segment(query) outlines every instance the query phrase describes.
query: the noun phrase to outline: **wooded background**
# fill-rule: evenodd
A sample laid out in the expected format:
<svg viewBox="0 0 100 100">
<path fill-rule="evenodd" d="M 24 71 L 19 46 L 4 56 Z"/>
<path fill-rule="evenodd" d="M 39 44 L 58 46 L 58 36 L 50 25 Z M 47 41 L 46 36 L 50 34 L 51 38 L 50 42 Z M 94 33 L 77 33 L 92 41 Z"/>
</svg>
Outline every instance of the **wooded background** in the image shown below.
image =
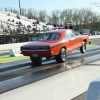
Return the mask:
<svg viewBox="0 0 100 100">
<path fill-rule="evenodd" d="M 21 9 L 21 15 L 29 17 L 27 16 L 29 16 L 34 19 L 37 19 L 44 22 L 49 23 L 53 25 L 64 25 L 66 21 L 67 22 L 71 22 L 72 26 L 73 24 L 73 29 L 75 30 L 90 29 L 92 31 L 100 31 L 100 15 L 96 12 L 94 12 L 90 9 L 92 8 L 87 8 L 75 9 L 77 8 L 69 9 L 65 9 L 61 11 L 62 10 L 56 10 L 52 11 L 49 15 L 46 10 L 39 10 L 41 11 L 36 10 L 33 8 L 28 9 L 22 8 Z M 12 12 L 17 14 L 19 11 L 15 9 L 12 10 Z"/>
</svg>

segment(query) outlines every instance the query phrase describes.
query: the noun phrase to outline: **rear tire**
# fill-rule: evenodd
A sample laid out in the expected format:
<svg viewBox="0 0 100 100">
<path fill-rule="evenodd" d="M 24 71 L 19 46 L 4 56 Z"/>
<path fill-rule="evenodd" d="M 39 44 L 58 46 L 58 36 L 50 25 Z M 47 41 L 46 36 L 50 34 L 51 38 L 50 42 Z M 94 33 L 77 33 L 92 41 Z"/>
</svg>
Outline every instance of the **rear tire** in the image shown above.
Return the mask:
<svg viewBox="0 0 100 100">
<path fill-rule="evenodd" d="M 86 42 L 84 40 L 83 43 L 81 47 L 80 48 L 80 52 L 84 54 L 86 51 Z"/>
<path fill-rule="evenodd" d="M 42 57 L 36 57 L 30 56 L 30 60 L 36 65 L 41 65 L 41 63 Z"/>
<path fill-rule="evenodd" d="M 67 49 L 63 48 L 61 49 L 59 54 L 55 56 L 55 58 L 58 63 L 65 62 L 67 59 L 67 55 L 66 50 Z"/>
</svg>

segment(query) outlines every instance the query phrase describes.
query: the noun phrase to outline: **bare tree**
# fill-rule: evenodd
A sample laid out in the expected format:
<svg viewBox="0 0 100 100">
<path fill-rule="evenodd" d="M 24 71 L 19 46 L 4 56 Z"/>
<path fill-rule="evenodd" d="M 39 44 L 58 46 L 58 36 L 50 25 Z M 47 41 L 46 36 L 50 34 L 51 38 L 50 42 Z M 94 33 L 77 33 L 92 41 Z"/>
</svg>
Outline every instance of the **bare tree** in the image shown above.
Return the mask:
<svg viewBox="0 0 100 100">
<path fill-rule="evenodd" d="M 25 8 L 21 8 L 21 15 L 26 16 L 26 9 Z"/>
<path fill-rule="evenodd" d="M 40 10 L 42 11 L 39 11 L 39 15 L 38 19 L 41 21 L 46 22 L 47 14 L 48 13 L 44 10 Z"/>
<path fill-rule="evenodd" d="M 72 22 L 73 14 L 72 13 L 72 9 L 66 9 L 65 12 L 66 13 L 66 17 L 65 21 L 68 22 Z"/>
<path fill-rule="evenodd" d="M 79 19 L 83 16 L 79 15 L 79 10 L 74 8 L 72 13 L 73 13 L 72 17 L 72 21 L 74 28 L 73 26 L 73 30 L 75 27 L 75 25 L 78 30 L 78 26 L 77 26 L 79 23 L 81 19 Z"/>
<path fill-rule="evenodd" d="M 57 24 L 55 25 L 59 24 L 60 12 L 60 10 L 54 10 L 56 11 L 52 11 L 51 14 L 51 23 L 53 24 Z"/>
<path fill-rule="evenodd" d="M 65 12 L 63 10 L 60 14 L 60 24 L 63 25 L 64 24 Z"/>
<path fill-rule="evenodd" d="M 18 10 L 14 9 L 13 8 L 13 13 L 18 14 Z"/>
<path fill-rule="evenodd" d="M 34 19 L 37 19 L 38 17 L 38 11 L 34 10 L 36 9 L 30 8 L 29 10 L 28 8 L 27 17 L 29 16 Z"/>
<path fill-rule="evenodd" d="M 89 8 L 85 8 L 77 9 L 73 8 L 75 9 L 64 9 L 63 11 L 57 10 L 52 11 L 49 16 L 45 10 L 42 10 L 38 11 L 33 8 L 31 8 L 27 10 L 23 8 L 22 7 L 21 12 L 24 17 L 25 15 L 29 16 L 34 19 L 38 19 L 44 22 L 46 22 L 57 25 L 59 24 L 63 24 L 64 26 L 65 22 L 70 22 L 74 25 L 72 26 L 76 26 L 76 29 L 79 30 L 83 29 L 84 28 L 88 28 L 92 30 L 100 30 L 99 28 L 100 26 L 100 15 L 95 12 L 94 12 Z M 15 9 L 13 9 L 13 13 L 14 13 L 18 14 L 19 12 Z"/>
</svg>

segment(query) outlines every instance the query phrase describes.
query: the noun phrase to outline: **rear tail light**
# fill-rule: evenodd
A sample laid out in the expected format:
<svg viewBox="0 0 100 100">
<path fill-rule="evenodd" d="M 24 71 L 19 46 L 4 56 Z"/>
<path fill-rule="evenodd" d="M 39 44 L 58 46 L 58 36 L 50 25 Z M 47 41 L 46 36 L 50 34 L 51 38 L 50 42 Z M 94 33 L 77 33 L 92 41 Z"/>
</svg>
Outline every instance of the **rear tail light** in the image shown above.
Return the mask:
<svg viewBox="0 0 100 100">
<path fill-rule="evenodd" d="M 21 47 L 20 50 L 23 50 L 23 47 Z"/>
</svg>

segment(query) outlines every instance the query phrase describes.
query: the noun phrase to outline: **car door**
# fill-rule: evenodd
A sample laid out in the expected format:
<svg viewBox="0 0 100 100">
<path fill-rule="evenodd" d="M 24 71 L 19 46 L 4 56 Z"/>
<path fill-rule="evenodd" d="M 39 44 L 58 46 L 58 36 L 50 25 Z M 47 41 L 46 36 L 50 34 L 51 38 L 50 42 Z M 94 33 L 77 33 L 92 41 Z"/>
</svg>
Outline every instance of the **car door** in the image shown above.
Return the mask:
<svg viewBox="0 0 100 100">
<path fill-rule="evenodd" d="M 72 51 L 79 48 L 81 44 L 81 39 L 77 36 L 75 36 L 74 32 L 71 30 L 67 30 L 66 35 L 65 36 L 67 41 L 69 42 L 67 46 L 69 47 L 67 47 L 69 51 Z"/>
<path fill-rule="evenodd" d="M 75 39 L 75 35 L 72 30 L 71 32 L 70 30 L 69 35 L 69 40 L 71 48 L 71 51 L 75 49 L 76 43 Z"/>
<path fill-rule="evenodd" d="M 73 42 L 74 38 L 73 38 L 70 30 L 67 30 L 65 36 L 66 44 L 67 52 L 69 52 L 73 50 L 73 44 L 72 46 Z"/>
<path fill-rule="evenodd" d="M 69 41 L 71 42 L 72 50 L 78 49 L 79 48 L 81 44 L 81 40 L 79 36 L 75 36 L 75 35 L 73 31 L 69 31 L 72 33 L 70 33 L 70 37 Z"/>
</svg>

